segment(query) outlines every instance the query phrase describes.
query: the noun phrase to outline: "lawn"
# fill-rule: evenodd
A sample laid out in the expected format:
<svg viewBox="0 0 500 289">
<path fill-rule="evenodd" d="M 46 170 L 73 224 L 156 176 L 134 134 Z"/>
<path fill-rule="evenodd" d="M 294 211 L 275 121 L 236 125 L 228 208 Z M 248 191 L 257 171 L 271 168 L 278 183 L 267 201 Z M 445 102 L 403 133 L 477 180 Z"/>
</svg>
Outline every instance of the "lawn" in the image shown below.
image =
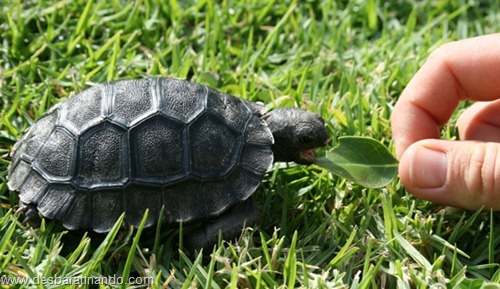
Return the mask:
<svg viewBox="0 0 500 289">
<path fill-rule="evenodd" d="M 260 224 L 244 231 L 237 241 L 221 241 L 212 251 L 190 253 L 183 250 L 182 226 L 172 225 L 149 229 L 116 228 L 107 235 L 67 231 L 47 219 L 37 228 L 21 222 L 23 216 L 15 213 L 18 198 L 5 184 L 11 148 L 28 127 L 53 105 L 95 84 L 111 80 L 152 76 L 167 76 L 192 79 L 245 99 L 263 102 L 269 107 L 297 106 L 321 114 L 326 120 L 331 139 L 328 149 L 333 147 L 340 136 L 365 136 L 374 138 L 394 151 L 389 120 L 392 109 L 402 90 L 432 50 L 449 41 L 500 31 L 500 1 L 381 1 L 371 0 L 342 1 L 320 0 L 297 1 L 225 0 L 176 1 L 146 0 L 128 1 L 110 0 L 38 1 L 2 0 L 0 7 L 0 259 L 0 288 L 21 288 L 24 281 L 32 282 L 28 286 L 65 288 L 81 279 L 112 283 L 98 288 L 144 286 L 139 281 L 148 279 L 152 288 L 482 288 L 500 288 L 485 281 L 500 282 L 500 214 L 493 212 L 474 212 L 441 206 L 417 199 L 406 192 L 397 178 L 383 189 L 368 189 L 335 176 L 315 165 L 306 167 L 280 163 L 274 165 L 255 194 L 261 210 Z M 443 138 L 455 138 L 456 132 L 453 122 L 442 128 Z M 129 278 L 137 284 L 117 284 Z"/>
</svg>

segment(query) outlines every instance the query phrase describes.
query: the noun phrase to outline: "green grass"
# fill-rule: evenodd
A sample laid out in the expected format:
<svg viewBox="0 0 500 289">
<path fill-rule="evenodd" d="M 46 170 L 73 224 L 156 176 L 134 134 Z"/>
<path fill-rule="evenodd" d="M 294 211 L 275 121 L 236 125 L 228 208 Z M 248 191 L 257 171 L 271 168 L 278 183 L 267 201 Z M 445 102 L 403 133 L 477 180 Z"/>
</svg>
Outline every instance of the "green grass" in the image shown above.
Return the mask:
<svg viewBox="0 0 500 289">
<path fill-rule="evenodd" d="M 51 106 L 94 84 L 110 80 L 158 75 L 193 79 L 246 99 L 263 102 L 272 107 L 295 105 L 319 113 L 326 119 L 333 144 L 340 135 L 372 136 L 393 150 L 389 119 L 392 108 L 403 88 L 433 49 L 448 41 L 500 31 L 500 1 L 378 1 L 374 0 L 340 1 L 323 0 L 293 1 L 230 0 L 170 1 L 150 0 L 36 1 L 4 0 L 0 2 L 0 202 L 0 276 L 9 277 L 153 277 L 153 288 L 467 288 L 480 288 L 485 281 L 500 282 L 500 214 L 489 212 L 473 212 L 443 207 L 417 199 L 407 193 L 397 179 L 383 189 L 367 189 L 338 178 L 315 166 L 304 167 L 276 164 L 268 174 L 256 194 L 263 215 L 259 225 L 244 232 L 236 242 L 221 241 L 210 253 L 188 255 L 176 245 L 183 242 L 175 226 L 146 230 L 118 229 L 120 224 L 106 236 L 66 231 L 46 219 L 39 229 L 20 223 L 22 217 L 13 213 L 18 200 L 16 194 L 7 189 L 6 180 L 9 152 L 25 130 Z M 452 123 L 443 129 L 444 136 L 453 137 L 454 127 Z M 0 284 L 0 288 L 19 288 L 24 286 Z M 68 287 L 53 282 L 44 287 Z M 99 288 L 120 286 L 103 285 Z"/>
</svg>

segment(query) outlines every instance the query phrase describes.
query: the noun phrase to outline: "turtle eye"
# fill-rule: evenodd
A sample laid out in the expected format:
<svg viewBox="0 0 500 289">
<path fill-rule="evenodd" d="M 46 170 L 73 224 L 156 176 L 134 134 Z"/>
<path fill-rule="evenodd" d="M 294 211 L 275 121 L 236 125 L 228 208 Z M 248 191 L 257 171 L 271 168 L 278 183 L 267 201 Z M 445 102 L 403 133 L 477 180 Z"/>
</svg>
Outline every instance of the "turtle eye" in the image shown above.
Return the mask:
<svg viewBox="0 0 500 289">
<path fill-rule="evenodd" d="M 299 136 L 299 141 L 304 144 L 307 144 L 312 143 L 316 140 L 315 139 L 313 136 L 309 135 L 303 135 Z"/>
</svg>

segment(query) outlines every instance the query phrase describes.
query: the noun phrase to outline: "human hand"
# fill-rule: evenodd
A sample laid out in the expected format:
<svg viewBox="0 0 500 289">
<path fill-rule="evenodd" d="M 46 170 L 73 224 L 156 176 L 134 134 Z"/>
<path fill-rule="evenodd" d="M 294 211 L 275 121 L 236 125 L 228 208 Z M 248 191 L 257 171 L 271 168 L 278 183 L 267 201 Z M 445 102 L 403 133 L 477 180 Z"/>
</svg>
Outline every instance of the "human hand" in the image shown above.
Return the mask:
<svg viewBox="0 0 500 289">
<path fill-rule="evenodd" d="M 434 51 L 409 83 L 400 97 L 391 116 L 391 122 L 397 155 L 400 159 L 399 170 L 400 179 L 407 190 L 418 197 L 437 203 L 474 210 L 481 208 L 500 210 L 500 34 L 493 34 L 458 41 L 446 44 Z M 447 123 L 460 102 L 466 100 L 479 101 L 466 110 L 460 117 L 457 124 L 461 141 L 439 140 L 439 127 Z"/>
</svg>

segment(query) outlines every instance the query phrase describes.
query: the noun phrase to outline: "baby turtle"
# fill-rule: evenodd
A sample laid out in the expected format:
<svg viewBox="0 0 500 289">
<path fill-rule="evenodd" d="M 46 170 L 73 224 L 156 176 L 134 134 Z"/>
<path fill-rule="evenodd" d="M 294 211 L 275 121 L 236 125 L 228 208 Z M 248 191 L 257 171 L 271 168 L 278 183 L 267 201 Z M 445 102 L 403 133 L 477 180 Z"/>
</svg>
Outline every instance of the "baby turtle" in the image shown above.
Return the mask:
<svg viewBox="0 0 500 289">
<path fill-rule="evenodd" d="M 146 209 L 150 209 L 146 227 L 152 226 L 160 217 L 160 210 L 164 208 L 163 220 L 170 223 L 199 221 L 204 223 L 187 241 L 194 247 L 201 248 L 216 242 L 220 230 L 225 237 L 236 237 L 245 224 L 256 223 L 258 213 L 250 197 L 274 161 L 293 161 L 300 164 L 313 164 L 315 156 L 311 149 L 325 145 L 328 137 L 324 121 L 319 115 L 293 107 L 283 108 L 265 114 L 263 106 L 220 92 L 207 86 L 183 80 L 167 78 L 149 78 L 111 82 L 92 87 L 57 105 L 41 117 L 14 147 L 8 174 L 8 185 L 11 190 L 19 192 L 20 207 L 30 219 L 40 214 L 44 217 L 59 220 L 68 229 L 91 229 L 97 232 L 108 232 L 124 211 L 126 224 L 138 226 Z"/>
</svg>

